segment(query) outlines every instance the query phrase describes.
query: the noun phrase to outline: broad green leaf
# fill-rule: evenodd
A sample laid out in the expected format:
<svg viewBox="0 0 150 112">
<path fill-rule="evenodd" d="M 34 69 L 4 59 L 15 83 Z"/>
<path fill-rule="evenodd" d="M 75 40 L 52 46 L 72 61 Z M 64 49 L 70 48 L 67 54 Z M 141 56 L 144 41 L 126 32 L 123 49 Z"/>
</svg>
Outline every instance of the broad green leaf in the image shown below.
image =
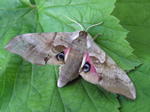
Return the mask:
<svg viewBox="0 0 150 112">
<path fill-rule="evenodd" d="M 114 15 L 121 20 L 120 22 L 129 32 L 127 39 L 130 43 L 130 44 L 134 49 L 134 54 L 136 54 L 143 63 L 144 64 L 138 67 L 134 70 L 129 73 L 129 75 L 133 81 L 135 85 L 137 93 L 137 97 L 135 101 L 131 101 L 123 98 L 124 97 L 120 97 L 121 105 L 122 105 L 121 110 L 121 112 L 128 112 L 126 111 L 135 112 L 149 112 L 150 108 L 149 106 L 150 104 L 150 59 L 150 14 L 150 1 L 148 0 L 131 0 L 133 1 L 127 0 L 117 0 L 116 4 L 116 7 L 113 13 L 113 15 Z"/>
<path fill-rule="evenodd" d="M 76 1 L 65 0 L 65 2 L 62 2 L 58 0 L 57 1 L 51 2 L 43 2 L 37 5 L 38 8 L 39 6 L 39 17 L 41 24 L 43 27 L 44 31 L 49 32 L 63 32 L 81 30 L 81 28 L 75 23 L 74 23 L 66 18 L 68 17 L 73 19 L 77 21 L 82 25 L 83 25 L 85 29 L 90 26 L 97 23 L 103 22 L 103 24 L 99 26 L 94 27 L 89 30 L 89 33 L 93 36 L 94 36 L 100 33 L 105 34 L 101 37 L 98 37 L 96 40 L 97 44 L 111 56 L 116 62 L 119 66 L 125 70 L 129 70 L 140 64 L 140 61 L 136 59 L 136 58 L 132 53 L 133 50 L 125 39 L 127 32 L 127 31 L 122 28 L 122 27 L 118 25 L 118 20 L 112 16 L 108 15 L 111 13 L 114 6 L 109 4 L 114 4 L 114 0 L 108 0 L 92 1 L 94 0 L 89 1 L 85 0 L 81 1 L 80 0 Z M 55 5 L 58 4 L 60 5 Z M 54 27 L 49 27 L 52 26 Z"/>
<path fill-rule="evenodd" d="M 59 72 L 58 70 L 58 66 L 47 65 L 43 67 L 43 66 L 34 65 L 24 60 L 19 56 L 8 52 L 3 49 L 9 40 L 18 35 L 26 33 L 45 32 L 72 32 L 77 30 L 81 30 L 79 26 L 66 18 L 69 17 L 74 20 L 79 22 L 85 29 L 91 25 L 101 22 L 103 22 L 103 24 L 99 26 L 95 26 L 87 31 L 93 36 L 94 36 L 102 32 L 103 36 L 97 38 L 96 43 L 110 55 L 116 62 L 119 66 L 125 70 L 129 70 L 140 64 L 140 62 L 132 53 L 133 50 L 125 39 L 127 32 L 118 24 L 119 22 L 116 18 L 110 15 L 114 7 L 115 0 L 58 0 L 31 0 L 31 4 L 29 0 L 1 0 L 0 7 L 0 73 L 0 110 L 3 112 L 30 112 L 35 111 L 44 112 L 42 111 L 51 112 L 59 111 L 76 112 L 101 112 L 118 112 L 120 105 L 117 99 L 117 95 L 112 94 L 107 92 L 101 88 L 97 86 L 84 81 L 81 77 L 73 81 L 63 88 L 57 88 L 57 81 Z"/>
</svg>

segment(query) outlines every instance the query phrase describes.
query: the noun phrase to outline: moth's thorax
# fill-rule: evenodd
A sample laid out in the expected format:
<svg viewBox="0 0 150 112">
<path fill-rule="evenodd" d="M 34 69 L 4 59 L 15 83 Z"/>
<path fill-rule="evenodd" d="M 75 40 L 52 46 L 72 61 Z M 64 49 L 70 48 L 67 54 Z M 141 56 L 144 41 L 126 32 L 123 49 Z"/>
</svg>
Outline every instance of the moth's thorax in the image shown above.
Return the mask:
<svg viewBox="0 0 150 112">
<path fill-rule="evenodd" d="M 84 53 L 86 51 L 87 47 L 87 39 L 88 33 L 84 31 L 80 31 L 79 34 L 79 35 L 72 43 L 71 48 L 80 52 L 80 53 Z"/>
</svg>

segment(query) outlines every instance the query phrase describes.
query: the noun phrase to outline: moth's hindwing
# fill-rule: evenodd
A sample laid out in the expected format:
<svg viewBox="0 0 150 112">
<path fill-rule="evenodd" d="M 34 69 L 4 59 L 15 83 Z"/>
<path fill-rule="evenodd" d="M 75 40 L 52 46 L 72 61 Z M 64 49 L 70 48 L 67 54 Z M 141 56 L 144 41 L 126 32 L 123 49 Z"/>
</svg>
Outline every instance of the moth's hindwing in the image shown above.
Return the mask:
<svg viewBox="0 0 150 112">
<path fill-rule="evenodd" d="M 97 46 L 96 50 L 90 50 L 95 48 L 89 48 L 88 52 L 84 55 L 80 69 L 80 75 L 86 80 L 92 83 L 100 85 L 100 86 L 108 91 L 112 92 L 113 93 L 121 94 L 131 99 L 135 99 L 136 97 L 136 93 L 135 88 L 132 82 L 126 73 L 110 58 L 103 50 L 98 47 Z M 94 42 L 91 47 L 96 46 L 96 45 Z"/>
</svg>

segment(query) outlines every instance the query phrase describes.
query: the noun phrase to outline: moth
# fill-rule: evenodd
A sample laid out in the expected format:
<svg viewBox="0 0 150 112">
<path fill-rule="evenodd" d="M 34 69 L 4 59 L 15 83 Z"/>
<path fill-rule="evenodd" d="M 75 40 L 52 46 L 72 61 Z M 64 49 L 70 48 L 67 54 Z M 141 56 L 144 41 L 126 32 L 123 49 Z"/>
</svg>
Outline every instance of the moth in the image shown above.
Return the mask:
<svg viewBox="0 0 150 112">
<path fill-rule="evenodd" d="M 112 58 L 107 55 L 94 41 L 90 34 L 85 31 L 77 31 L 73 32 L 62 32 L 40 33 L 32 33 L 24 34 L 17 36 L 10 41 L 4 48 L 10 52 L 17 54 L 21 56 L 26 60 L 34 64 L 40 65 L 44 66 L 45 64 L 60 65 L 59 70 L 59 78 L 57 84 L 58 87 L 62 87 L 66 85 L 69 81 L 71 81 L 76 78 L 80 75 L 86 80 L 91 83 L 96 84 L 97 84 L 106 90 L 110 92 L 120 94 L 125 96 L 130 99 L 135 99 L 136 97 L 136 91 L 134 85 L 128 76 L 112 59 Z"/>
</svg>

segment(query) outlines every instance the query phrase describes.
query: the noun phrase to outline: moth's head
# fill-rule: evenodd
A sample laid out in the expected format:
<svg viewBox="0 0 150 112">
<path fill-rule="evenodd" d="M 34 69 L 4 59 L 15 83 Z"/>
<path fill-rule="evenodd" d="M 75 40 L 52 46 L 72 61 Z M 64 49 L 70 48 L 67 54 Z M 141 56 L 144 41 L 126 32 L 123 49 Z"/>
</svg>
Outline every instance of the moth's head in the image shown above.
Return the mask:
<svg viewBox="0 0 150 112">
<path fill-rule="evenodd" d="M 69 52 L 71 48 L 69 47 L 63 51 L 59 53 L 55 56 L 54 56 L 47 61 L 48 64 L 56 65 L 60 65 L 64 64 L 68 56 Z"/>
<path fill-rule="evenodd" d="M 80 31 L 79 34 L 80 37 L 87 37 L 88 33 L 85 31 Z"/>
<path fill-rule="evenodd" d="M 90 58 L 89 53 L 85 53 L 83 58 L 82 63 L 80 68 L 79 73 L 84 79 L 92 83 L 97 84 L 98 84 L 98 83 L 100 79 L 100 77 L 97 72 L 95 67 L 92 62 Z"/>
</svg>

